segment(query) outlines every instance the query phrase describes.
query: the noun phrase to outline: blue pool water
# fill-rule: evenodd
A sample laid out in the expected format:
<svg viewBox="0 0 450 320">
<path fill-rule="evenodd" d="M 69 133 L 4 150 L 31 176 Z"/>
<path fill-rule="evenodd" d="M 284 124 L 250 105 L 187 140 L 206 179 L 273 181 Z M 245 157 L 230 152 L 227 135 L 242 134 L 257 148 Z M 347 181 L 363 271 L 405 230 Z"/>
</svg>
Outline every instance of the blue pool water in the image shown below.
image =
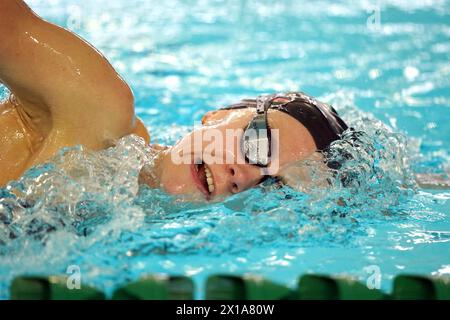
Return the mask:
<svg viewBox="0 0 450 320">
<path fill-rule="evenodd" d="M 243 98 L 274 91 L 301 90 L 333 104 L 351 125 L 367 132 L 365 148 L 351 151 L 355 160 L 344 170 L 359 177 L 346 189 L 337 183 L 329 190 L 316 190 L 307 195 L 289 189 L 266 186 L 247 191 L 220 203 L 206 205 L 182 202 L 155 190 L 138 189 L 136 176 L 142 164 L 149 161 L 145 146 L 133 137 L 126 137 L 116 148 L 88 155 L 78 150 L 67 150 L 50 164 L 31 170 L 19 181 L 0 191 L 0 298 L 7 298 L 10 279 L 19 274 L 64 274 L 69 265 L 79 265 L 84 282 L 98 287 L 109 293 L 116 287 L 150 273 L 182 274 L 194 277 L 199 299 L 205 278 L 212 273 L 258 274 L 293 287 L 299 275 L 308 272 L 351 275 L 365 282 L 371 274 L 366 268 L 380 268 L 382 290 L 390 291 L 393 277 L 400 273 L 450 275 L 450 191 L 418 189 L 413 180 L 415 173 L 441 173 L 450 170 L 450 1 L 281 1 L 179 1 L 99 0 L 80 6 L 78 1 L 60 0 L 45 1 L 31 0 L 29 5 L 46 19 L 71 29 L 99 48 L 134 89 L 137 113 L 148 127 L 155 142 L 172 144 L 209 110 Z M 346 206 L 337 206 L 337 199 L 345 201 Z M 7 96 L 6 90 L 0 87 L 0 96 Z"/>
</svg>

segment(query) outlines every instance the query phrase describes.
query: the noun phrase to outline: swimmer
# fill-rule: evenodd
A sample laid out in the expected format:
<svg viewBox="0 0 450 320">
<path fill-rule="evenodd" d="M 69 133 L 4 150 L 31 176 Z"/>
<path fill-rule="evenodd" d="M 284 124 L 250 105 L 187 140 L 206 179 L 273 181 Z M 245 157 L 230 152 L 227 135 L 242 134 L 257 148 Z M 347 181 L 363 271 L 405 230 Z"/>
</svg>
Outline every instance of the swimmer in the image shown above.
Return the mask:
<svg viewBox="0 0 450 320">
<path fill-rule="evenodd" d="M 118 138 L 133 134 L 140 136 L 150 145 L 150 136 L 142 121 L 135 114 L 134 99 L 131 89 L 101 53 L 84 40 L 67 30 L 41 19 L 21 0 L 1 0 L 0 5 L 0 80 L 11 92 L 8 99 L 0 104 L 0 187 L 11 181 L 20 178 L 27 169 L 50 160 L 61 148 L 82 145 L 89 150 L 99 150 L 111 147 Z M 141 172 L 139 181 L 153 187 L 160 187 L 170 194 L 186 195 L 208 199 L 216 199 L 240 192 L 257 185 L 270 176 L 292 181 L 290 165 L 306 159 L 315 158 L 319 165 L 327 165 L 321 153 L 348 128 L 333 108 L 302 93 L 287 93 L 260 97 L 207 113 L 202 120 L 203 126 L 185 137 L 171 147 L 152 146 L 162 150 L 155 166 L 150 172 L 144 168 Z M 211 152 L 216 157 L 227 158 L 223 163 L 206 162 L 198 158 L 199 152 L 188 154 L 191 161 L 180 163 L 175 162 L 173 155 L 182 155 L 198 134 L 221 133 L 225 136 L 229 129 L 240 131 L 249 139 L 236 138 L 236 144 L 225 145 Z M 267 134 L 254 137 L 245 134 L 257 129 Z M 297 180 L 308 179 L 308 173 L 299 169 Z M 200 143 L 200 154 L 207 154 L 208 144 Z M 276 154 L 277 166 L 275 171 L 268 170 Z M 277 130 L 277 136 L 269 135 L 272 129 Z"/>
</svg>

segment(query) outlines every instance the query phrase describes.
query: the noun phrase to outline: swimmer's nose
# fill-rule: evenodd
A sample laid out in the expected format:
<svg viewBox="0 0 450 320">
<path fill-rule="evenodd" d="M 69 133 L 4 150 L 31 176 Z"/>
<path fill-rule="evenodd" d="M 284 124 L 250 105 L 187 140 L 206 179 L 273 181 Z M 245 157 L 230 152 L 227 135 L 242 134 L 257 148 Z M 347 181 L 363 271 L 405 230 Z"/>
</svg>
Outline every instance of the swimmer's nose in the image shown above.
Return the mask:
<svg viewBox="0 0 450 320">
<path fill-rule="evenodd" d="M 222 165 L 216 170 L 220 172 L 220 177 L 217 182 L 218 194 L 238 193 L 243 191 L 256 185 L 261 179 L 261 174 L 259 168 L 246 164 L 233 164 L 229 165 Z"/>
</svg>

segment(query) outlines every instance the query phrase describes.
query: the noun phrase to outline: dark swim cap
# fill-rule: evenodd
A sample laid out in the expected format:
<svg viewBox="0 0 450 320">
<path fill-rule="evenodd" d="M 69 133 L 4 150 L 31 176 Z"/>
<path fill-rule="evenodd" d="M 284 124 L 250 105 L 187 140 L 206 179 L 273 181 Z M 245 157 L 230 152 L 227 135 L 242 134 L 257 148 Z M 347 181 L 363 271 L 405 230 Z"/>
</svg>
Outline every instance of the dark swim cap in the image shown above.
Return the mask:
<svg viewBox="0 0 450 320">
<path fill-rule="evenodd" d="M 339 140 L 343 132 L 349 128 L 339 116 L 336 110 L 331 106 L 321 102 L 309 96 L 302 92 L 292 92 L 290 93 L 275 95 L 279 98 L 286 98 L 289 102 L 273 102 L 269 109 L 275 109 L 286 113 L 294 118 L 307 128 L 314 140 L 318 151 L 323 151 L 327 149 L 333 141 Z M 220 110 L 226 110 L 248 108 L 256 108 L 256 99 L 243 99 L 240 103 L 234 104 Z"/>
</svg>

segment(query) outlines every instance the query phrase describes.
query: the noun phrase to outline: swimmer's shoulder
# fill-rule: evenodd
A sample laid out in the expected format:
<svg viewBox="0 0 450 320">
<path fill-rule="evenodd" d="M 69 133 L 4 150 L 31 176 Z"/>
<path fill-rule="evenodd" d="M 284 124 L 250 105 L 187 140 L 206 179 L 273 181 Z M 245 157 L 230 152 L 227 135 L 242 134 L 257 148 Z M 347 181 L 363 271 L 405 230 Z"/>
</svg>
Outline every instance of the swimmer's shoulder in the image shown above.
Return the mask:
<svg viewBox="0 0 450 320">
<path fill-rule="evenodd" d="M 133 94 L 130 87 L 102 54 L 86 41 L 69 31 L 46 21 L 37 16 L 24 2 L 18 1 L 0 1 L 0 64 L 0 80 L 9 88 L 25 111 L 33 119 L 43 119 L 38 127 L 41 129 L 45 127 L 45 138 L 36 161 L 43 160 L 62 147 L 82 144 L 91 149 L 101 149 L 107 147 L 106 142 L 131 134 L 135 129 L 146 138 L 148 134 L 140 124 L 136 126 Z"/>
<path fill-rule="evenodd" d="M 135 123 L 134 128 L 132 132 L 132 134 L 138 135 L 144 139 L 147 145 L 150 144 L 150 135 L 146 127 L 143 122 L 140 118 L 136 116 L 135 119 Z"/>
</svg>

